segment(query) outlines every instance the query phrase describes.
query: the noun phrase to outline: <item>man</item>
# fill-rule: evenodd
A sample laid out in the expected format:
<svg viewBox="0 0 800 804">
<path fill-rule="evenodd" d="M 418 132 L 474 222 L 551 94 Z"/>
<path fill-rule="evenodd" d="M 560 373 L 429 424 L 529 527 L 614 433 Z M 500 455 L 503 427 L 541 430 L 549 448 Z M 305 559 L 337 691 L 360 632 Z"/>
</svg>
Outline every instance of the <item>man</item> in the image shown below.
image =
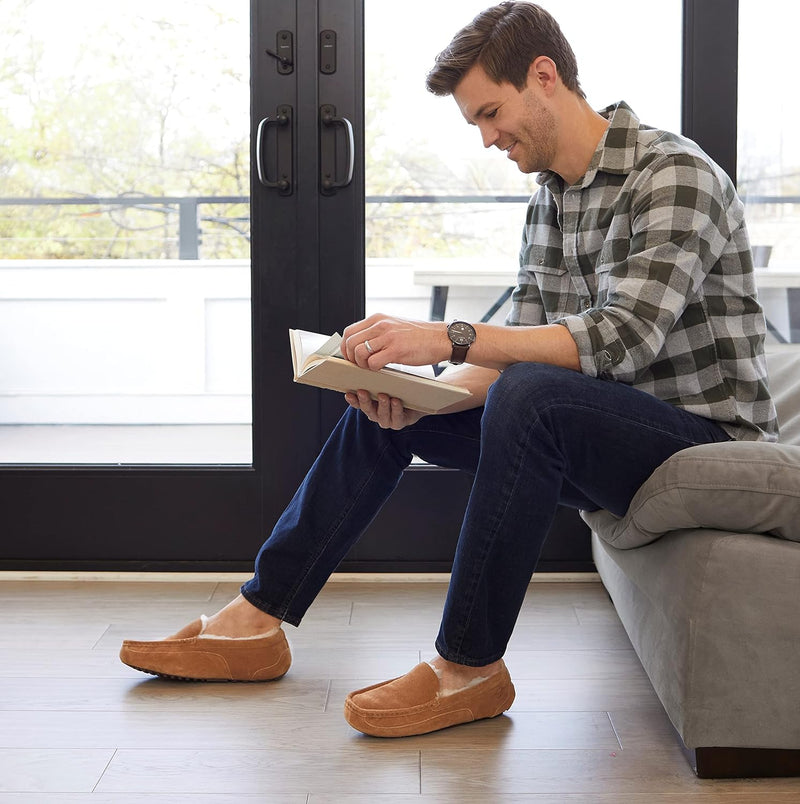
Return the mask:
<svg viewBox="0 0 800 804">
<path fill-rule="evenodd" d="M 557 504 L 623 515 L 640 484 L 670 455 L 691 445 L 737 439 L 776 439 L 777 427 L 763 359 L 764 319 L 757 300 L 742 206 L 728 177 L 691 141 L 643 126 L 624 103 L 593 112 L 579 87 L 574 54 L 552 17 L 528 2 L 505 2 L 482 13 L 440 54 L 427 80 L 431 92 L 453 96 L 466 122 L 477 127 L 486 147 L 497 147 L 525 173 L 542 172 L 525 223 L 519 279 L 507 325 L 406 321 L 378 315 L 352 325 L 343 332 L 347 358 L 375 370 L 391 362 L 423 365 L 447 360 L 462 365 L 448 373 L 450 381 L 470 387 L 472 397 L 441 415 L 424 416 L 385 396 L 374 402 L 363 392 L 346 394 L 349 407 L 257 557 L 255 577 L 243 585 L 241 595 L 213 618 L 197 621 L 166 641 L 124 644 L 122 661 L 151 673 L 186 678 L 271 679 L 286 673 L 291 659 L 280 623 L 297 624 L 326 580 L 392 492 L 413 455 L 475 475 L 436 646 L 438 655 L 400 678 L 350 694 L 344 711 L 349 723 L 365 733 L 386 737 L 418 734 L 504 712 L 513 702 L 514 689 L 502 658 Z"/>
</svg>

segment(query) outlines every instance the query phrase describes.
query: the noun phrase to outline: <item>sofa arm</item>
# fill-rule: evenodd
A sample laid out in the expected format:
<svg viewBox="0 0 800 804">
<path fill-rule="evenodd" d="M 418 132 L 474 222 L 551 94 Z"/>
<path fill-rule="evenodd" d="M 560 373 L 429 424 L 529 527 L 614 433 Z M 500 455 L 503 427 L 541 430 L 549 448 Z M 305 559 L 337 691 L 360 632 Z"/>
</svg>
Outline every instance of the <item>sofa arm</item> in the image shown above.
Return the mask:
<svg viewBox="0 0 800 804">
<path fill-rule="evenodd" d="M 654 541 L 667 532 L 692 528 L 710 528 L 720 530 L 769 535 L 800 542 L 800 446 L 741 441 L 701 445 L 682 450 L 669 458 L 652 474 L 635 495 L 625 516 L 619 519 L 606 511 L 581 512 L 582 518 L 601 539 L 617 548 L 624 549 L 634 548 Z"/>
</svg>

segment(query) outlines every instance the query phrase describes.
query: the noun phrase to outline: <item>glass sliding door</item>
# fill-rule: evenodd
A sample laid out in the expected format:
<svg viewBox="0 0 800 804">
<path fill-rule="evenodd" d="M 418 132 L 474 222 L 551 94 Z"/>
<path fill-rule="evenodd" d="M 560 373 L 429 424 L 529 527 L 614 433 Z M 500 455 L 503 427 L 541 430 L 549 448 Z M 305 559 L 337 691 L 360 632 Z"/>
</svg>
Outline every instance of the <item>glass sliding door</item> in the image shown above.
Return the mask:
<svg viewBox="0 0 800 804">
<path fill-rule="evenodd" d="M 260 288 L 251 255 L 250 166 L 255 130 L 250 121 L 251 52 L 259 49 L 248 0 L 76 2 L 60 4 L 38 0 L 11 0 L 5 3 L 0 53 L 0 174 L 0 506 L 4 511 L 0 569 L 157 570 L 249 568 L 263 536 L 272 487 L 263 450 L 274 451 L 263 425 L 271 417 L 269 382 L 284 366 L 259 345 L 265 333 L 257 328 Z"/>
<path fill-rule="evenodd" d="M 130 465 L 153 464 L 251 464 L 252 458 L 249 165 L 249 8 L 246 0 L 99 1 L 8 0 L 0 38 L 0 173 L 0 342 L 0 462 L 7 464 Z"/>
<path fill-rule="evenodd" d="M 0 403 L 0 505 L 5 513 L 0 569 L 248 569 L 262 540 L 294 492 L 343 406 L 343 399 L 293 384 L 287 329 L 293 327 L 332 331 L 363 315 L 363 69 L 361 5 L 353 0 L 214 2 L 74 2 L 39 30 L 43 0 L 11 1 L 0 65 L 0 132 L 5 143 L 0 211 L 0 342 L 3 348 Z"/>
</svg>

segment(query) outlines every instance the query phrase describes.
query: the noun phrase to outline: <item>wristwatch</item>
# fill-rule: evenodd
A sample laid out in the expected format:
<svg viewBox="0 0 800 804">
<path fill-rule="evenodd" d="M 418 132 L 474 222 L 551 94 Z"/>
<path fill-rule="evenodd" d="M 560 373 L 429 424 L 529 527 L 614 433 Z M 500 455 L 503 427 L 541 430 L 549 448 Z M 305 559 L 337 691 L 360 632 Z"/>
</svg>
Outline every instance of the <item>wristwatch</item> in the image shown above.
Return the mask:
<svg viewBox="0 0 800 804">
<path fill-rule="evenodd" d="M 452 345 L 452 351 L 449 362 L 454 365 L 464 364 L 469 347 L 475 342 L 476 336 L 476 329 L 470 324 L 463 321 L 455 320 L 447 326 L 447 333 Z"/>
</svg>

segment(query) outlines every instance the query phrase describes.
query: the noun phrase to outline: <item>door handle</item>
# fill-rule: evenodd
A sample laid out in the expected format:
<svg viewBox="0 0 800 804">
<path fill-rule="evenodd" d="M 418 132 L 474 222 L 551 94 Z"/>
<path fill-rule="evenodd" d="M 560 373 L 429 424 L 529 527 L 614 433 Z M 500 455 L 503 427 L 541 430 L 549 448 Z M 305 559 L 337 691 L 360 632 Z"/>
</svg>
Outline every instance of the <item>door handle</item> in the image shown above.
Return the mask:
<svg viewBox="0 0 800 804">
<path fill-rule="evenodd" d="M 293 133 L 292 129 L 293 111 L 292 107 L 288 105 L 278 105 L 275 118 L 267 117 L 261 120 L 258 126 L 256 138 L 256 158 L 257 176 L 263 186 L 277 189 L 280 195 L 287 196 L 292 194 L 293 188 Z M 270 127 L 276 127 L 276 178 L 271 180 L 266 169 L 264 152 L 266 147 L 267 133 Z"/>
<path fill-rule="evenodd" d="M 354 174 L 355 152 L 354 133 L 352 123 L 345 117 L 337 117 L 335 105 L 325 104 L 320 107 L 320 183 L 323 194 L 333 194 L 338 189 L 345 187 L 351 183 Z M 345 131 L 345 160 L 346 166 L 343 179 L 337 178 L 337 142 L 336 131 L 339 126 Z"/>
</svg>

